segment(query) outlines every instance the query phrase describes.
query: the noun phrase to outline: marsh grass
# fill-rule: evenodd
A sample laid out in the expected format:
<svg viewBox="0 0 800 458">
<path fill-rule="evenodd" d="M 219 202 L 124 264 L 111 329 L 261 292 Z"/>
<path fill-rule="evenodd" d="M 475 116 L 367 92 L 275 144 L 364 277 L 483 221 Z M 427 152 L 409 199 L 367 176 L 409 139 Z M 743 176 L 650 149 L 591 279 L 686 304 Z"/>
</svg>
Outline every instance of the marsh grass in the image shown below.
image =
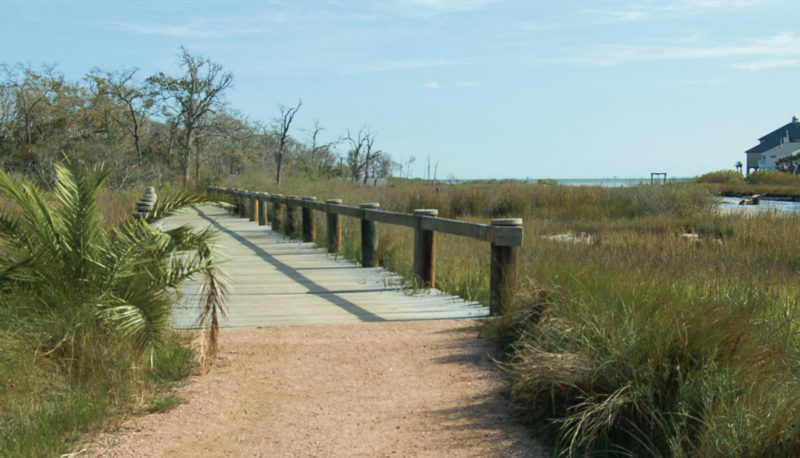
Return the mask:
<svg viewBox="0 0 800 458">
<path fill-rule="evenodd" d="M 509 374 L 511 401 L 543 440 L 551 441 L 556 456 L 757 457 L 788 457 L 800 455 L 800 392 L 797 381 L 800 374 L 800 216 L 763 213 L 755 217 L 714 214 L 708 184 L 683 184 L 615 189 L 511 184 L 403 188 L 367 189 L 322 183 L 299 183 L 292 193 L 308 192 L 322 198 L 344 198 L 346 205 L 379 200 L 384 210 L 409 212 L 416 208 L 438 208 L 440 216 L 484 223 L 497 216 L 523 217 L 525 237 L 518 261 L 520 282 L 515 302 L 501 317 L 485 322 L 480 334 L 498 341 L 508 351 L 502 363 Z M 487 304 L 489 246 L 483 242 L 438 234 L 437 239 L 437 288 Z M 380 224 L 381 265 L 410 278 L 413 248 L 413 230 Z M 361 259 L 358 222 L 344 217 L 344 257 Z M 580 244 L 550 240 L 554 234 L 583 234 Z"/>
</svg>

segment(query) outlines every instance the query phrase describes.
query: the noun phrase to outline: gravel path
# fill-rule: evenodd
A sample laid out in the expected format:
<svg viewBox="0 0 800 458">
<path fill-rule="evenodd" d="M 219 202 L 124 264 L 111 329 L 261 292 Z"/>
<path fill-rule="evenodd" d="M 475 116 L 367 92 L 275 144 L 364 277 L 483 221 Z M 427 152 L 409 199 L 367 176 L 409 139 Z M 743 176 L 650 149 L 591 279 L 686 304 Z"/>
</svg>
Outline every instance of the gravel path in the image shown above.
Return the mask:
<svg viewBox="0 0 800 458">
<path fill-rule="evenodd" d="M 178 393 L 187 402 L 166 413 L 141 416 L 124 422 L 120 431 L 101 436 L 82 457 L 383 457 L 546 457 L 524 428 L 515 422 L 501 393 L 506 383 L 489 356 L 492 349 L 469 332 L 446 332 L 475 323 L 468 320 L 449 320 L 325 325 L 227 330 L 221 336 L 221 358 L 208 375 L 194 378 Z"/>
</svg>

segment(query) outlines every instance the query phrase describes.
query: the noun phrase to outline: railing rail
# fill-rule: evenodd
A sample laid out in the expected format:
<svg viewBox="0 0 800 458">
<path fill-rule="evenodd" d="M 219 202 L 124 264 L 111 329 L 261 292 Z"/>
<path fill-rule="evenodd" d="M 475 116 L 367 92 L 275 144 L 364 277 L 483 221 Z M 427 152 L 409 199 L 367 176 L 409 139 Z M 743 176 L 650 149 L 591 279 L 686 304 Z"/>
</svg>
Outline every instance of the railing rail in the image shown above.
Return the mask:
<svg viewBox="0 0 800 458">
<path fill-rule="evenodd" d="M 365 267 L 378 267 L 378 223 L 403 226 L 415 229 L 414 272 L 417 282 L 424 287 L 435 287 L 435 234 L 440 233 L 470 238 L 491 243 L 490 278 L 490 315 L 500 314 L 510 302 L 516 280 L 517 249 L 522 246 L 523 232 L 521 218 L 493 219 L 490 225 L 438 218 L 438 211 L 429 209 L 418 209 L 412 214 L 382 211 L 377 203 L 363 203 L 358 207 L 343 205 L 340 199 L 317 201 L 315 197 L 289 196 L 210 186 L 209 191 L 232 196 L 237 204 L 235 210 L 241 218 L 246 218 L 263 226 L 269 221 L 273 230 L 278 231 L 285 227 L 291 235 L 300 233 L 305 242 L 316 242 L 316 229 L 313 211 L 326 213 L 327 248 L 329 253 L 341 252 L 341 216 L 361 219 L 362 258 L 361 265 Z M 302 209 L 302 222 L 298 221 L 297 211 Z"/>
</svg>

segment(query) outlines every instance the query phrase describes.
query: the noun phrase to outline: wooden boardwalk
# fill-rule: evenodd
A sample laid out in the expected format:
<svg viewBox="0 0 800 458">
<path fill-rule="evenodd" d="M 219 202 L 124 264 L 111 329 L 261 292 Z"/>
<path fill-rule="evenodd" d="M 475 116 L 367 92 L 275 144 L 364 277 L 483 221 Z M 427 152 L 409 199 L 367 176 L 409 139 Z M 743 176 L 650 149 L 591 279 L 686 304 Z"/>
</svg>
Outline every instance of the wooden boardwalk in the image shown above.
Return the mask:
<svg viewBox="0 0 800 458">
<path fill-rule="evenodd" d="M 228 319 L 220 326 L 236 328 L 317 324 L 467 318 L 488 316 L 488 308 L 433 289 L 419 294 L 412 294 L 402 287 L 402 278 L 381 268 L 359 268 L 352 262 L 328 256 L 324 250 L 315 248 L 310 244 L 287 239 L 266 227 L 231 214 L 216 206 L 202 206 L 167 218 L 159 223 L 165 229 L 188 223 L 202 229 L 210 224 L 218 230 L 217 253 L 230 280 L 231 294 L 228 299 Z M 175 307 L 173 318 L 177 328 L 190 328 L 197 316 L 198 281 L 185 285 L 183 303 Z"/>
</svg>

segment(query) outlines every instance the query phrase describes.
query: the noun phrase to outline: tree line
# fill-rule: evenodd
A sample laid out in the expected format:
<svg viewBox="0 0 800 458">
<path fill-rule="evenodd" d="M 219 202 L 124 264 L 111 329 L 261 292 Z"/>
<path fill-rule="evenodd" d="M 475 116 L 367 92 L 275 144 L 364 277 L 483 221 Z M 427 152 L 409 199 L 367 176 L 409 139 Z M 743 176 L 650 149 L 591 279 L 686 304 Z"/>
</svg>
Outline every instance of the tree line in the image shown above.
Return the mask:
<svg viewBox="0 0 800 458">
<path fill-rule="evenodd" d="M 226 176 L 243 174 L 246 169 L 273 176 L 278 184 L 287 173 L 311 177 L 346 178 L 367 183 L 370 178 L 394 175 L 401 167 L 388 154 L 375 146 L 377 135 L 366 125 L 353 133 L 349 130 L 333 141 L 323 143 L 321 134 L 324 129 L 316 119 L 308 129 L 298 129 L 293 122 L 302 105 L 278 105 L 278 114 L 269 122 L 255 121 L 228 105 L 225 96 L 233 87 L 234 75 L 205 56 L 197 55 L 182 47 L 176 58 L 181 73 L 174 75 L 161 72 L 146 77 L 136 68 L 123 68 L 111 71 L 94 68 L 79 80 L 69 81 L 52 63 L 34 67 L 29 64 L 0 64 L 0 169 L 27 175 L 45 187 L 52 187 L 56 181 L 55 165 L 61 158 L 77 156 L 90 166 L 104 162 L 112 171 L 107 184 L 119 188 L 146 182 L 179 181 L 186 188 Z M 291 128 L 301 132 L 301 136 L 290 136 Z"/>
</svg>

